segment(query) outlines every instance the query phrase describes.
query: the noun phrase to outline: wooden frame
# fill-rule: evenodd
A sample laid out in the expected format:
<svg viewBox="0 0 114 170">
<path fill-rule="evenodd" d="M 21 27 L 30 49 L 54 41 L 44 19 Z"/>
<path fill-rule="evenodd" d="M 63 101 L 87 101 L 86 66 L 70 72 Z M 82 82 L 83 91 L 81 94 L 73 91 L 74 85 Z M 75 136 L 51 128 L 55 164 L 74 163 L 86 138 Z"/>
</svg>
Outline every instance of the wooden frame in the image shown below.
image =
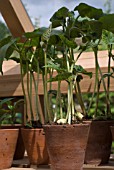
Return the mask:
<svg viewBox="0 0 114 170">
<path fill-rule="evenodd" d="M 21 1 L 22 0 L 0 0 L 0 11 L 10 31 L 14 37 L 21 37 L 24 32 L 29 32 L 34 30 L 34 26 L 33 26 L 31 21 Z"/>
</svg>

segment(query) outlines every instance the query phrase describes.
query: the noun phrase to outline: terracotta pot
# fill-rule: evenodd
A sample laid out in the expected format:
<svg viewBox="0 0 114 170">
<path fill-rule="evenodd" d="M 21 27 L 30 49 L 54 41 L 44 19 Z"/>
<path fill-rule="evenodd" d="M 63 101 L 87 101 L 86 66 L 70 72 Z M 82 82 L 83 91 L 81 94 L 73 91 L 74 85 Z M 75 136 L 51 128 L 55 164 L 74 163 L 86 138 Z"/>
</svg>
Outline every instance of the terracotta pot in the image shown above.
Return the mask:
<svg viewBox="0 0 114 170">
<path fill-rule="evenodd" d="M 112 121 L 91 121 L 87 123 L 90 123 L 90 128 L 88 140 L 87 146 L 85 154 L 85 164 L 90 164 L 99 165 L 108 163 L 111 151 L 112 137 L 110 129 L 110 127 L 114 122 Z"/>
<path fill-rule="evenodd" d="M 89 125 L 85 124 L 78 124 L 74 125 L 44 125 L 44 129 L 46 138 L 47 145 L 50 161 L 52 170 L 82 170 L 83 164 L 84 162 L 85 150 L 87 142 L 88 135 L 89 129 Z"/>
<path fill-rule="evenodd" d="M 24 157 L 25 150 L 24 143 L 22 137 L 21 130 L 19 127 L 19 133 L 18 137 L 15 151 L 14 156 L 14 158 L 12 159 L 17 160 L 25 158 Z"/>
<path fill-rule="evenodd" d="M 48 156 L 46 144 L 45 139 L 45 135 L 43 129 L 30 129 L 22 128 L 21 130 L 22 136 L 26 151 L 27 151 L 28 159 L 29 157 L 30 164 L 35 165 L 48 164 L 49 160 L 49 156 Z"/>
<path fill-rule="evenodd" d="M 25 151 L 24 143 L 22 137 L 21 131 L 22 125 L 18 124 L 13 125 L 9 124 L 7 125 L 2 125 L 1 128 L 4 129 L 19 129 L 17 141 L 14 155 L 14 159 L 13 157 L 14 160 L 23 159 Z"/>
<path fill-rule="evenodd" d="M 15 152 L 16 144 L 18 136 L 18 129 L 0 129 L 0 140 L 1 138 L 0 143 L 0 169 L 3 169 L 10 168 L 12 164 L 13 160 L 14 152 Z"/>
</svg>

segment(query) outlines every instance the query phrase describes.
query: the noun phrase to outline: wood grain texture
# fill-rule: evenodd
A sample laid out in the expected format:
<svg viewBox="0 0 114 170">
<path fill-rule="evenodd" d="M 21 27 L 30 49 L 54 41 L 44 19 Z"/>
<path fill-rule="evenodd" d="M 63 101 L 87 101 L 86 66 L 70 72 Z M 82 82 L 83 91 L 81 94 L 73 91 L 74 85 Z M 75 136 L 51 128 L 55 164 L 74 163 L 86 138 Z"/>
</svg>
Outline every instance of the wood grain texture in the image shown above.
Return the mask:
<svg viewBox="0 0 114 170">
<path fill-rule="evenodd" d="M 22 34 L 26 32 L 29 32 L 34 30 L 34 28 L 30 19 L 21 1 L 22 0 L 0 0 L 0 11 L 10 31 L 14 37 L 21 37 Z"/>
</svg>

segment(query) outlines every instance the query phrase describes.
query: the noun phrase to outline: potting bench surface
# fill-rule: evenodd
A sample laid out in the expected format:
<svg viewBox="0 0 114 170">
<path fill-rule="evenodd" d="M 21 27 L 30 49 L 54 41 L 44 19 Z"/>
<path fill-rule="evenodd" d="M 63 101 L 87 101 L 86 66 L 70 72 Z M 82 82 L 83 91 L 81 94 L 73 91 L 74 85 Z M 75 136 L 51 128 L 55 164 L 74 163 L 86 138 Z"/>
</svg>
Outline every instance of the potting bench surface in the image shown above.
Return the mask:
<svg viewBox="0 0 114 170">
<path fill-rule="evenodd" d="M 86 166 L 85 164 L 83 170 L 114 170 L 114 163 L 113 165 L 99 166 L 92 166 L 88 165 Z M 50 170 L 52 169 L 46 166 L 42 167 L 33 167 L 27 168 L 13 167 L 6 170 Z"/>
<path fill-rule="evenodd" d="M 30 167 L 29 162 L 26 156 L 23 160 L 17 160 L 13 162 L 12 168 L 6 169 L 7 170 L 51 170 L 51 167 L 50 169 L 49 165 L 44 165 L 37 167 L 33 165 L 31 166 Z M 109 163 L 109 164 L 101 166 L 89 165 L 84 165 L 83 170 L 114 170 L 114 159 L 111 159 Z"/>
</svg>

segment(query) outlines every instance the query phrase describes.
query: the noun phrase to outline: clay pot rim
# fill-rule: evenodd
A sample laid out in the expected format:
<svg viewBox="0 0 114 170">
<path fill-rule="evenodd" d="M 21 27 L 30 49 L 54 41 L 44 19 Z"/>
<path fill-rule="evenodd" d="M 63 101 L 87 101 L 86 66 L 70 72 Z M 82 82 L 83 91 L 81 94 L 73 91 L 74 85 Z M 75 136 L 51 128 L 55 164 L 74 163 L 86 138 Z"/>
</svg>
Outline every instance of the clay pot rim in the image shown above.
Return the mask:
<svg viewBox="0 0 114 170">
<path fill-rule="evenodd" d="M 59 127 L 63 128 L 61 127 L 66 128 L 74 128 L 84 126 L 88 126 L 86 127 L 91 126 L 87 123 L 82 123 L 78 124 L 74 124 L 68 125 L 70 124 L 58 125 L 54 124 L 56 125 L 50 125 L 46 124 L 48 125 L 43 125 L 43 127 L 47 127 L 50 128 L 52 127 L 61 128 Z"/>
<path fill-rule="evenodd" d="M 42 128 L 23 128 L 22 126 L 21 130 L 31 131 L 29 130 L 33 131 L 37 130 L 38 131 L 42 131 L 44 129 Z"/>
<path fill-rule="evenodd" d="M 19 131 L 19 129 L 15 129 L 17 128 L 13 129 L 7 128 L 9 129 L 6 128 L 4 129 L 0 129 L 0 131 L 7 131 L 5 130 L 10 131 Z"/>
</svg>

